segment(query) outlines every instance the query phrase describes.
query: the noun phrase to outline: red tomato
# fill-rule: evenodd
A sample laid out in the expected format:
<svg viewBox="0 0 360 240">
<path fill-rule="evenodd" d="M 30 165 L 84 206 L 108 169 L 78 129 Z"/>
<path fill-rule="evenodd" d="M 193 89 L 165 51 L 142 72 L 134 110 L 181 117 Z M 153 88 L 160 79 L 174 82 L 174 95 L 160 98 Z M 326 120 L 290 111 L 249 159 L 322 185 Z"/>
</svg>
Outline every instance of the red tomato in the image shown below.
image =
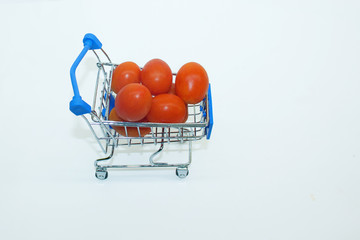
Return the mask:
<svg viewBox="0 0 360 240">
<path fill-rule="evenodd" d="M 138 121 L 142 119 L 147 115 L 150 110 L 151 106 L 152 98 L 150 91 L 144 86 L 138 83 L 130 83 L 122 88 L 118 93 L 115 100 L 115 109 L 118 116 L 126 121 Z"/>
<path fill-rule="evenodd" d="M 141 80 L 142 84 L 146 86 L 154 96 L 162 93 L 167 93 L 170 89 L 172 82 L 172 72 L 170 68 L 167 64 L 167 63 L 159 59 L 153 59 L 146 63 L 141 72 Z"/>
<path fill-rule="evenodd" d="M 139 137 L 139 133 L 137 127 L 127 127 L 127 136 L 129 137 Z M 109 115 L 109 120 L 114 121 L 118 121 L 123 122 L 124 120 L 117 116 L 115 109 L 112 109 Z M 126 136 L 126 134 L 125 127 L 119 126 L 112 126 L 114 130 L 123 136 Z M 142 137 L 151 132 L 151 129 L 148 127 L 139 127 L 140 135 Z M 146 118 L 139 122 L 147 122 Z"/>
<path fill-rule="evenodd" d="M 176 94 L 183 99 L 186 103 L 191 104 L 195 104 L 203 100 L 208 90 L 209 83 L 208 76 L 204 68 L 200 64 L 193 62 L 189 62 L 182 66 L 178 72 L 176 76 L 175 85 Z"/>
<path fill-rule="evenodd" d="M 186 116 L 186 106 L 182 99 L 175 95 L 171 94 L 159 94 L 153 98 L 153 99 L 150 111 L 147 116 L 147 118 L 150 122 L 169 123 L 183 123 Z"/>
<path fill-rule="evenodd" d="M 141 71 L 139 67 L 136 63 L 132 62 L 124 62 L 117 66 L 114 70 L 112 77 L 111 89 L 116 93 L 117 93 L 126 85 L 130 83 L 140 83 L 140 73 Z"/>
</svg>

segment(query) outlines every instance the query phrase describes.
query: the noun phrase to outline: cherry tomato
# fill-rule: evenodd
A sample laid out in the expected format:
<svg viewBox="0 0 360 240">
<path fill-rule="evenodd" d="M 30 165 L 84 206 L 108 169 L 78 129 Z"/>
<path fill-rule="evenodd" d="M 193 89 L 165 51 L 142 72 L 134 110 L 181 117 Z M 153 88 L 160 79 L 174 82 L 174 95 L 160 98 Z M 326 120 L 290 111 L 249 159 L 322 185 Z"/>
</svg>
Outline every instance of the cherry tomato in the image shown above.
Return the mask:
<svg viewBox="0 0 360 240">
<path fill-rule="evenodd" d="M 139 137 L 139 133 L 137 127 L 127 127 L 127 136 L 129 137 Z M 112 109 L 109 115 L 109 120 L 123 122 L 124 120 L 117 116 L 115 109 Z M 114 130 L 123 136 L 126 136 L 126 134 L 125 127 L 119 126 L 112 126 Z M 151 132 L 151 129 L 148 127 L 140 127 L 139 129 L 140 133 L 141 138 L 142 137 Z M 148 122 L 146 121 L 148 120 L 144 119 L 139 122 Z"/>
<path fill-rule="evenodd" d="M 150 91 L 144 86 L 138 83 L 130 83 L 122 88 L 118 93 L 115 100 L 115 109 L 118 116 L 126 121 L 138 121 L 142 119 L 147 115 L 150 110 L 152 101 L 152 97 Z"/>
<path fill-rule="evenodd" d="M 146 118 L 151 122 L 166 123 L 182 123 L 186 117 L 186 106 L 182 99 L 175 95 L 171 94 L 159 94 L 153 98 L 151 108 Z"/>
<path fill-rule="evenodd" d="M 130 83 L 140 83 L 140 73 L 141 71 L 139 67 L 136 63 L 132 62 L 124 62 L 117 66 L 114 70 L 112 77 L 111 89 L 116 93 L 117 93 L 126 85 Z"/>
<path fill-rule="evenodd" d="M 142 84 L 146 86 L 154 96 L 162 93 L 167 93 L 170 89 L 172 82 L 172 72 L 170 68 L 167 63 L 162 60 L 158 59 L 153 59 L 146 63 L 141 72 L 141 80 Z"/>
<path fill-rule="evenodd" d="M 193 62 L 189 62 L 182 66 L 178 72 L 176 76 L 175 85 L 176 94 L 181 98 L 188 104 L 194 104 L 198 103 L 204 99 L 208 90 L 209 83 L 208 76 L 204 68 L 200 64 Z"/>
</svg>

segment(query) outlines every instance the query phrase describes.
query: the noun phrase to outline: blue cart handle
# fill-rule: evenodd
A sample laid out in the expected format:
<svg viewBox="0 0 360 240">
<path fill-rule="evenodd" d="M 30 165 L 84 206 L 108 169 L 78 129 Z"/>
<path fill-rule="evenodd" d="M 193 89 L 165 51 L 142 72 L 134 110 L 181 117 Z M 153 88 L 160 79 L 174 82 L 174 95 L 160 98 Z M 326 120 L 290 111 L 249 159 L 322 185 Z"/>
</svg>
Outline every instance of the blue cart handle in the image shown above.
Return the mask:
<svg viewBox="0 0 360 240">
<path fill-rule="evenodd" d="M 208 141 L 210 139 L 213 126 L 213 112 L 212 103 L 211 86 L 209 82 L 208 95 L 208 106 L 209 114 L 208 112 L 209 120 L 208 125 L 205 129 L 206 137 Z"/>
<path fill-rule="evenodd" d="M 85 35 L 83 39 L 84 47 L 83 49 L 71 67 L 70 72 L 70 76 L 73 89 L 74 93 L 74 96 L 70 102 L 70 111 L 76 115 L 81 115 L 92 112 L 91 111 L 91 106 L 87 103 L 81 98 L 76 79 L 75 72 L 79 64 L 89 49 L 90 50 L 101 49 L 102 45 L 102 44 L 95 35 L 89 33 Z"/>
</svg>

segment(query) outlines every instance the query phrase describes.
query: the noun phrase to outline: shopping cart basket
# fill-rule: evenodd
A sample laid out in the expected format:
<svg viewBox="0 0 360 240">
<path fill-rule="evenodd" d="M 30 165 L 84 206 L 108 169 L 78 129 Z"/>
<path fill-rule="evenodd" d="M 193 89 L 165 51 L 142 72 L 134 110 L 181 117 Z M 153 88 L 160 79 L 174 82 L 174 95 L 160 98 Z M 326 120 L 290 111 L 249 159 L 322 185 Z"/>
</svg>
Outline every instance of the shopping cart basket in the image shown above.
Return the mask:
<svg viewBox="0 0 360 240">
<path fill-rule="evenodd" d="M 107 169 L 112 168 L 176 168 L 176 175 L 180 178 L 185 178 L 189 172 L 188 167 L 192 160 L 192 141 L 200 140 L 206 136 L 206 139 L 210 139 L 213 124 L 211 92 L 210 85 L 206 96 L 199 104 L 188 104 L 188 120 L 184 123 L 162 123 L 144 122 L 140 123 L 136 122 L 126 122 L 110 121 L 108 117 L 110 112 L 114 105 L 116 95 L 111 90 L 112 73 L 118 64 L 112 63 L 109 57 L 102 48 L 102 44 L 95 35 L 89 33 L 84 36 L 83 42 L 85 46 L 71 67 L 70 72 L 71 81 L 74 93 L 74 96 L 70 103 L 70 111 L 76 115 L 82 117 L 86 122 L 106 157 L 95 160 L 95 166 L 96 170 L 95 175 L 97 178 L 102 180 L 108 178 L 108 173 Z M 93 51 L 98 61 L 97 66 L 98 69 L 92 106 L 85 102 L 80 95 L 76 79 L 75 72 L 79 64 L 89 50 Z M 147 164 L 124 164 L 120 165 L 110 164 L 109 160 L 113 157 L 115 148 L 122 146 L 146 145 L 144 144 L 151 144 L 159 146 L 158 150 L 151 155 Z M 184 163 L 159 162 L 154 160 L 154 157 L 160 153 L 164 148 L 164 144 L 177 143 L 184 143 L 188 141 L 189 151 L 188 161 Z M 128 136 L 127 132 L 128 127 L 136 127 L 140 136 L 132 137 Z M 121 135 L 114 130 L 111 126 L 123 126 L 125 131 L 125 136 Z M 140 130 L 141 127 L 147 127 L 151 129 L 150 133 L 141 137 Z M 103 57 L 107 61 L 101 61 L 99 52 Z M 173 73 L 174 77 L 177 74 Z"/>
</svg>

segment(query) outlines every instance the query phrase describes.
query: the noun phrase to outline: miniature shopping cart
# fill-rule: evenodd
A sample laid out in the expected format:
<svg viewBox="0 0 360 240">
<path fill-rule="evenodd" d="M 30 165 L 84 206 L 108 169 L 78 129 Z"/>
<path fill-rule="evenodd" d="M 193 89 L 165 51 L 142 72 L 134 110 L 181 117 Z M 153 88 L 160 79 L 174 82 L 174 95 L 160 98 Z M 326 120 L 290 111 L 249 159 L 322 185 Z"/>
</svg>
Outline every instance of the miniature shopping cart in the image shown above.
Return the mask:
<svg viewBox="0 0 360 240">
<path fill-rule="evenodd" d="M 111 90 L 112 73 L 118 64 L 112 63 L 109 57 L 102 48 L 102 43 L 92 34 L 86 34 L 83 39 L 84 47 L 80 54 L 75 61 L 71 68 L 70 73 L 74 96 L 70 103 L 70 111 L 84 119 L 95 137 L 106 157 L 95 160 L 95 166 L 96 170 L 95 175 L 97 178 L 102 180 L 108 178 L 108 173 L 107 169 L 112 168 L 176 168 L 176 175 L 180 178 L 185 178 L 189 172 L 188 167 L 192 160 L 192 141 L 196 141 L 203 138 L 210 139 L 213 124 L 212 115 L 212 106 L 210 85 L 206 96 L 199 104 L 188 104 L 188 118 L 187 122 L 170 124 L 148 122 L 144 123 L 132 122 L 124 122 L 110 121 L 108 118 L 110 112 L 114 105 L 116 95 Z M 98 69 L 92 106 L 85 102 L 80 95 L 76 79 L 75 72 L 80 62 L 88 51 L 92 49 L 98 61 L 97 64 Z M 144 164 L 125 164 L 119 165 L 111 164 L 109 160 L 113 157 L 115 148 L 120 146 L 129 147 L 136 145 L 145 145 L 152 144 L 159 147 L 150 157 L 148 163 Z M 154 160 L 155 156 L 159 154 L 163 149 L 165 144 L 176 143 L 186 143 L 187 141 L 189 148 L 189 154 L 188 161 L 184 163 L 159 162 Z M 127 132 L 128 127 L 136 127 L 140 136 L 132 137 L 128 136 Z M 125 130 L 125 136 L 121 135 L 114 130 L 111 126 L 122 126 Z M 142 137 L 139 129 L 143 127 L 147 127 L 151 129 L 150 133 Z M 101 61 L 99 56 L 103 56 L 106 61 Z M 173 73 L 174 77 L 177 74 Z"/>
</svg>

